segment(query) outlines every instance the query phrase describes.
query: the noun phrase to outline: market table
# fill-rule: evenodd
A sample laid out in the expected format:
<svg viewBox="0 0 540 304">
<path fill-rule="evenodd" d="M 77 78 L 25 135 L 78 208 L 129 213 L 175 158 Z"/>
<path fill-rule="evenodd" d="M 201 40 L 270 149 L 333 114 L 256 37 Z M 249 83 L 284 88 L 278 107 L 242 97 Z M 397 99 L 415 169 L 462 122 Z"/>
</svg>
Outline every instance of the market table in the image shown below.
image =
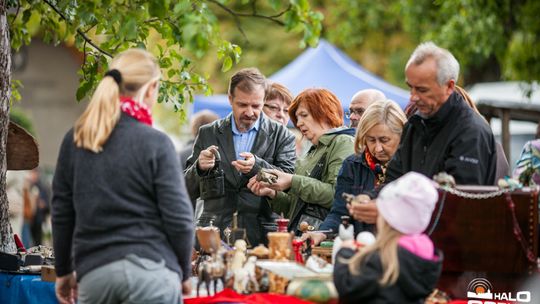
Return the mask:
<svg viewBox="0 0 540 304">
<path fill-rule="evenodd" d="M 55 287 L 54 283 L 41 281 L 41 275 L 27 274 L 23 274 L 0 272 L 0 303 L 5 304 L 16 304 L 39 303 L 41 304 L 58 303 L 56 298 L 54 289 Z"/>
</svg>

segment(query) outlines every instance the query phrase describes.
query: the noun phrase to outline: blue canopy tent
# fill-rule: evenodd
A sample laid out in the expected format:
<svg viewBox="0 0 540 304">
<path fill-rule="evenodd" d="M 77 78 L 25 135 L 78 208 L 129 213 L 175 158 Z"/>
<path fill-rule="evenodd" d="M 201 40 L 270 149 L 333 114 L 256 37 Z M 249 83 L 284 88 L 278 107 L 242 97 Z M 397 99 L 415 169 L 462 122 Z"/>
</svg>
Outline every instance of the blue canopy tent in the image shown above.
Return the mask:
<svg viewBox="0 0 540 304">
<path fill-rule="evenodd" d="M 409 95 L 407 91 L 388 83 L 364 69 L 341 51 L 325 40 L 320 40 L 318 48 L 309 48 L 290 63 L 269 78 L 286 86 L 296 95 L 306 88 L 319 87 L 326 88 L 333 92 L 341 100 L 344 110 L 348 109 L 351 98 L 358 90 L 371 88 L 379 89 L 390 99 L 395 100 L 403 109 L 408 104 Z M 214 111 L 222 117 L 232 111 L 226 95 L 216 95 L 212 96 L 196 96 L 194 104 L 193 113 L 204 109 L 209 109 Z"/>
</svg>

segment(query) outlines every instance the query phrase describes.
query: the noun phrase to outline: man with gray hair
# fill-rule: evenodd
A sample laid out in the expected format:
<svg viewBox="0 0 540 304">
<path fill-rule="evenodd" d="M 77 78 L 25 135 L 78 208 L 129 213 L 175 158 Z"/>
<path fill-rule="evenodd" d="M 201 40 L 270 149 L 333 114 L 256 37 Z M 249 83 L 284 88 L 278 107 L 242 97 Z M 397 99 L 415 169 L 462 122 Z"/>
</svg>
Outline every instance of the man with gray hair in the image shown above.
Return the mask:
<svg viewBox="0 0 540 304">
<path fill-rule="evenodd" d="M 410 101 L 416 105 L 417 112 L 411 116 L 403 131 L 400 147 L 388 167 L 387 176 L 389 182 L 410 171 L 420 172 L 429 177 L 440 172 L 444 171 L 453 176 L 458 184 L 487 185 L 494 185 L 496 169 L 496 146 L 494 137 L 490 128 L 480 116 L 471 109 L 464 100 L 462 96 L 455 91 L 455 87 L 459 73 L 459 64 L 455 58 L 448 50 L 440 48 L 430 41 L 419 45 L 412 54 L 405 68 L 406 80 L 410 90 Z"/>
<path fill-rule="evenodd" d="M 366 89 L 358 91 L 352 98 L 349 106 L 349 110 L 345 113 L 347 118 L 350 120 L 350 128 L 357 128 L 359 122 L 362 115 L 369 105 L 375 101 L 380 100 L 386 100 L 384 93 L 378 90 L 374 89 Z"/>
<path fill-rule="evenodd" d="M 403 130 L 399 148 L 388 165 L 385 184 L 390 182 L 411 171 L 419 172 L 429 177 L 443 171 L 453 176 L 457 184 L 482 185 L 494 185 L 496 173 L 496 146 L 494 137 L 488 124 L 472 109 L 455 89 L 459 71 L 459 64 L 455 58 L 448 50 L 441 48 L 430 41 L 419 45 L 412 54 L 405 68 L 406 81 L 410 89 L 410 100 L 417 108 L 416 113 L 411 116 Z M 374 224 L 377 216 L 377 206 L 369 199 L 378 195 L 375 191 L 358 197 L 359 201 L 367 204 L 356 204 L 348 209 L 351 214 L 356 220 Z"/>
</svg>

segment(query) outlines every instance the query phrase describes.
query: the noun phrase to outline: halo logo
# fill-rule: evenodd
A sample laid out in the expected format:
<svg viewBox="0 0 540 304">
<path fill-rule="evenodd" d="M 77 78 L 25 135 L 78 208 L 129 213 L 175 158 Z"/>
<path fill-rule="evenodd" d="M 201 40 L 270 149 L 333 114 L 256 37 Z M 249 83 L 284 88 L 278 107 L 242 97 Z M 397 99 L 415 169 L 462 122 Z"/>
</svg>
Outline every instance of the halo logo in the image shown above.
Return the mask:
<svg viewBox="0 0 540 304">
<path fill-rule="evenodd" d="M 471 281 L 468 286 L 467 290 L 467 297 L 469 298 L 480 299 L 486 299 L 490 300 L 494 298 L 492 293 L 493 287 L 490 282 L 486 279 L 482 278 L 476 278 Z"/>
<path fill-rule="evenodd" d="M 531 293 L 528 291 L 519 291 L 514 295 L 510 292 L 497 293 L 493 292 L 493 287 L 491 283 L 486 279 L 482 278 L 476 278 L 471 281 L 468 286 L 467 291 L 468 304 L 504 304 L 512 302 L 513 303 L 531 303 Z"/>
</svg>

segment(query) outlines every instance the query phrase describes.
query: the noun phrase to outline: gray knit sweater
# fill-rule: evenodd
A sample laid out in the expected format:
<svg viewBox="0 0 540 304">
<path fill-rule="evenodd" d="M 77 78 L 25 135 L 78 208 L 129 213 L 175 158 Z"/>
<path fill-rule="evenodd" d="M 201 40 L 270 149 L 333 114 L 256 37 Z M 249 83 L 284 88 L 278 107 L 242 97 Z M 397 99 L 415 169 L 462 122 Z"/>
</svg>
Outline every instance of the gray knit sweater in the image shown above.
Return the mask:
<svg viewBox="0 0 540 304">
<path fill-rule="evenodd" d="M 60 151 L 53 183 L 52 223 L 57 275 L 62 276 L 71 272 L 74 264 L 78 281 L 88 272 L 98 267 L 123 258 L 130 253 L 156 261 L 164 259 L 168 268 L 179 273 L 182 280 L 187 279 L 191 273 L 190 262 L 193 239 L 192 207 L 186 189 L 181 167 L 171 141 L 166 135 L 122 113 L 121 117 L 103 148 L 100 154 L 76 147 L 73 141 L 73 130 L 69 131 L 64 138 Z"/>
</svg>

